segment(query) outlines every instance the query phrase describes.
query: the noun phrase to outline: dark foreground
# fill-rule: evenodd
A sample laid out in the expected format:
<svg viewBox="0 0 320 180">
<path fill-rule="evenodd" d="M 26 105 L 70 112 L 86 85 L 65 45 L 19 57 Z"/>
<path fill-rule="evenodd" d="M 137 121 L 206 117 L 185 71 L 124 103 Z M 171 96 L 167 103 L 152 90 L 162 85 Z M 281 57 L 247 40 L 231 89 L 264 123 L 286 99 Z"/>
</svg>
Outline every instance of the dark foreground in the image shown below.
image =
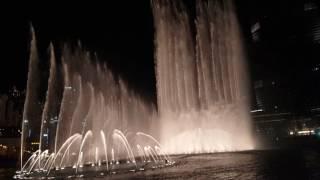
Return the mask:
<svg viewBox="0 0 320 180">
<path fill-rule="evenodd" d="M 175 157 L 177 164 L 176 166 L 152 171 L 148 171 L 144 173 L 136 173 L 130 177 L 133 179 L 305 179 L 320 179 L 320 152 L 312 149 L 304 149 L 302 150 L 279 150 L 257 151 L 213 154 L 191 155 L 179 156 Z M 114 179 L 120 179 L 127 178 L 126 176 L 115 176 Z"/>
<path fill-rule="evenodd" d="M 106 177 L 99 177 L 98 172 L 95 179 L 320 179 L 320 151 L 313 148 L 294 149 L 289 149 L 241 152 L 227 153 L 192 155 L 186 155 L 174 156 L 173 159 L 177 162 L 174 166 L 165 168 L 132 173 L 121 174 L 117 174 Z M 2 168 L 0 171 L 0 179 L 12 179 L 14 172 L 14 168 Z"/>
</svg>

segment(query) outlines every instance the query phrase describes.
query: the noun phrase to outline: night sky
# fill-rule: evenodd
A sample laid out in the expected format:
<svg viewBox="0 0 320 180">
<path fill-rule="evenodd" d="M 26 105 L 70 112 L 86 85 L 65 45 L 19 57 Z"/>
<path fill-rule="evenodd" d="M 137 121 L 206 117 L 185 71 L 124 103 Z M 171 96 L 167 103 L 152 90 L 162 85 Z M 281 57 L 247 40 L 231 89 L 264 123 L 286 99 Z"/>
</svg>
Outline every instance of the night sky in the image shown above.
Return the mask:
<svg viewBox="0 0 320 180">
<path fill-rule="evenodd" d="M 17 85 L 21 89 L 25 88 L 26 81 L 28 56 L 30 36 L 29 31 L 30 22 L 34 26 L 36 33 L 40 53 L 40 57 L 44 57 L 47 52 L 47 48 L 50 41 L 59 49 L 63 43 L 76 44 L 79 39 L 85 48 L 93 52 L 97 52 L 100 59 L 106 60 L 113 70 L 121 75 L 137 88 L 149 92 L 155 91 L 154 83 L 153 54 L 153 29 L 152 14 L 149 1 L 123 2 L 125 1 L 115 1 L 105 4 L 85 4 L 74 6 L 49 5 L 45 6 L 34 7 L 30 10 L 21 12 L 18 14 L 13 13 L 9 15 L 2 24 L 5 44 L 5 48 L 1 50 L 1 54 L 5 54 L 1 61 L 1 90 L 5 91 L 13 85 Z"/>
<path fill-rule="evenodd" d="M 0 85 L 1 92 L 7 92 L 9 88 L 15 85 L 20 89 L 24 89 L 26 84 L 28 56 L 30 36 L 29 31 L 31 22 L 34 26 L 38 41 L 38 46 L 40 50 L 40 57 L 45 57 L 49 41 L 53 41 L 58 50 L 64 42 L 75 44 L 79 39 L 88 50 L 97 52 L 101 59 L 106 60 L 115 72 L 120 74 L 136 89 L 155 98 L 155 82 L 153 48 L 153 18 L 149 0 L 139 0 L 137 1 L 107 1 L 103 4 L 92 4 L 88 2 L 80 5 L 50 4 L 36 6 L 31 4 L 10 10 L 1 16 L 1 38 Z M 320 63 L 320 51 L 319 44 L 315 44 L 308 35 L 309 18 L 304 11 L 304 5 L 307 1 L 299 0 L 250 0 L 236 0 L 237 11 L 244 37 L 244 42 L 248 57 L 251 78 L 252 82 L 262 79 L 285 82 L 283 86 L 289 91 L 295 91 L 302 100 L 308 92 L 306 87 L 320 86 L 315 84 L 320 83 L 319 79 L 310 79 L 314 67 Z M 252 42 L 251 26 L 257 22 L 261 23 L 260 36 L 260 42 Z M 192 0 L 186 0 L 191 12 L 194 9 Z M 320 3 L 315 3 L 320 9 Z M 316 13 L 319 18 L 319 8 Z"/>
</svg>

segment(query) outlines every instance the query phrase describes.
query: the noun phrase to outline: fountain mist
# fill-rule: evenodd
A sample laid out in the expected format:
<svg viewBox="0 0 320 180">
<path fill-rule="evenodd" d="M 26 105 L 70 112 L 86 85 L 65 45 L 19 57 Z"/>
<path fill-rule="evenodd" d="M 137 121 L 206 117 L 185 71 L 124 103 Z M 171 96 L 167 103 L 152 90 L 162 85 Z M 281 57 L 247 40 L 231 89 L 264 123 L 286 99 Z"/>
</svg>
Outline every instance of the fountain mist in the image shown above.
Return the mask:
<svg viewBox="0 0 320 180">
<path fill-rule="evenodd" d="M 156 117 L 156 111 L 153 104 L 146 101 L 138 94 L 128 88 L 127 84 L 119 77 L 114 75 L 108 68 L 106 64 L 101 62 L 97 57 L 84 50 L 79 43 L 78 47 L 63 46 L 61 53 L 61 62 L 57 61 L 52 43 L 49 48 L 50 52 L 49 71 L 46 95 L 42 95 L 40 85 L 44 84 L 41 77 L 42 73 L 40 67 L 41 63 L 46 63 L 46 61 L 39 61 L 36 45 L 35 33 L 32 28 L 32 36 L 28 80 L 27 90 L 22 127 L 21 148 L 21 178 L 33 172 L 43 173 L 39 176 L 47 176 L 58 171 L 73 167 L 75 170 L 70 173 L 78 173 L 85 166 L 105 166 L 107 172 L 127 168 L 138 169 L 145 166 L 145 161 L 136 162 L 136 158 L 141 154 L 141 149 L 136 148 L 138 144 L 144 147 L 159 146 L 156 142 L 145 142 L 135 133 L 141 131 L 149 133 L 151 128 L 151 124 Z M 166 165 L 169 161 L 163 157 L 160 163 L 158 158 L 154 163 L 159 166 Z M 28 160 L 24 157 L 26 149 L 35 151 Z M 32 142 L 39 142 L 39 147 L 32 146 Z M 108 162 L 108 156 L 112 158 L 113 162 Z M 159 157 L 160 152 L 151 155 Z M 124 160 L 126 165 L 121 165 Z"/>
<path fill-rule="evenodd" d="M 198 153 L 241 150 L 253 148 L 248 107 L 247 80 L 246 67 L 240 35 L 239 28 L 231 1 L 201 1 L 196 1 L 196 16 L 193 25 L 187 9 L 181 2 L 165 0 L 163 1 L 153 1 L 154 23 L 156 31 L 155 39 L 156 53 L 156 70 L 158 105 L 161 125 L 160 140 L 166 151 L 170 153 Z"/>
</svg>

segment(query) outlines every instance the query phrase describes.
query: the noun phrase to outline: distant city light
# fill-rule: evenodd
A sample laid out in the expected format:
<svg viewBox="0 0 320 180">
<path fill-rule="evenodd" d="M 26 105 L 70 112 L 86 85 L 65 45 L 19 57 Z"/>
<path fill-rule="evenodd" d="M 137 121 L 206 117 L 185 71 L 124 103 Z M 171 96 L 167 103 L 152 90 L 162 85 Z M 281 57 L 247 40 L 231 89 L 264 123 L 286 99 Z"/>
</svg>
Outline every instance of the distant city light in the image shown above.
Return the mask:
<svg viewBox="0 0 320 180">
<path fill-rule="evenodd" d="M 9 148 L 5 145 L 0 144 L 0 148 L 6 149 Z"/>
<path fill-rule="evenodd" d="M 260 109 L 256 109 L 258 110 L 253 110 L 249 112 L 255 113 L 253 112 L 262 112 L 264 110 Z"/>
<path fill-rule="evenodd" d="M 259 39 L 259 33 L 258 32 L 260 28 L 260 23 L 258 22 L 256 23 L 253 25 L 252 24 L 251 30 L 253 42 L 254 41 L 256 42 L 259 41 L 260 37 Z"/>
<path fill-rule="evenodd" d="M 315 67 L 311 70 L 313 71 L 316 72 L 314 71 L 319 71 L 319 67 Z"/>
<path fill-rule="evenodd" d="M 252 24 L 251 31 L 253 33 L 254 33 L 260 29 L 260 24 L 261 23 L 257 22 L 253 25 Z"/>
<path fill-rule="evenodd" d="M 314 134 L 314 130 L 303 130 L 296 132 L 300 135 L 309 135 Z"/>
<path fill-rule="evenodd" d="M 314 108 L 310 110 L 312 111 L 320 111 L 320 110 L 319 106 L 318 108 Z"/>
<path fill-rule="evenodd" d="M 304 6 L 304 11 L 308 11 L 317 9 L 317 5 L 314 3 L 306 3 Z"/>
<path fill-rule="evenodd" d="M 52 118 L 50 118 L 50 124 L 53 124 L 58 122 L 58 117 L 56 116 Z"/>
<path fill-rule="evenodd" d="M 298 131 L 289 131 L 289 135 L 292 136 L 296 135 L 299 136 L 306 136 L 313 135 L 317 135 L 316 130 L 302 130 Z"/>
</svg>

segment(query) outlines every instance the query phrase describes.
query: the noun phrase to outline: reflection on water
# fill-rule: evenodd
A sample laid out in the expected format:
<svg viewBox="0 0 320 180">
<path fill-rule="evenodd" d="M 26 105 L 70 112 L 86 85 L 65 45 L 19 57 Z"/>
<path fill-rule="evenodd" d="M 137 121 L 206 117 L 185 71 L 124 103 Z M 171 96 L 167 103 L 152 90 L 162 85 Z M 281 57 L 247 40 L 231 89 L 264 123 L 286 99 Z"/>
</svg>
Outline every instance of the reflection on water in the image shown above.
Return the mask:
<svg viewBox="0 0 320 180">
<path fill-rule="evenodd" d="M 140 172 L 114 175 L 102 178 L 103 179 L 185 179 L 320 179 L 320 150 L 304 149 L 301 150 L 279 150 L 257 151 L 240 152 L 230 153 L 207 154 L 195 155 L 181 155 L 172 157 L 176 160 L 177 165 L 173 167 L 144 171 L 146 172 Z M 0 169 L 0 179 L 11 179 L 15 169 Z M 101 175 L 97 174 L 97 178 Z"/>
<path fill-rule="evenodd" d="M 0 179 L 3 180 L 8 179 L 12 179 L 13 176 L 15 172 L 15 168 L 0 168 Z M 0 160 L 0 164 L 2 163 Z"/>
<path fill-rule="evenodd" d="M 148 172 L 143 176 L 148 178 L 151 177 L 158 179 L 166 179 L 170 178 L 183 179 L 256 179 L 320 179 L 320 152 L 313 150 L 273 150 L 271 151 L 256 151 L 232 153 L 211 154 L 203 155 L 192 155 L 176 157 L 179 164 L 173 168 L 158 170 L 162 172 L 155 171 L 151 172 Z M 137 178 L 144 178 L 138 175 Z"/>
</svg>

